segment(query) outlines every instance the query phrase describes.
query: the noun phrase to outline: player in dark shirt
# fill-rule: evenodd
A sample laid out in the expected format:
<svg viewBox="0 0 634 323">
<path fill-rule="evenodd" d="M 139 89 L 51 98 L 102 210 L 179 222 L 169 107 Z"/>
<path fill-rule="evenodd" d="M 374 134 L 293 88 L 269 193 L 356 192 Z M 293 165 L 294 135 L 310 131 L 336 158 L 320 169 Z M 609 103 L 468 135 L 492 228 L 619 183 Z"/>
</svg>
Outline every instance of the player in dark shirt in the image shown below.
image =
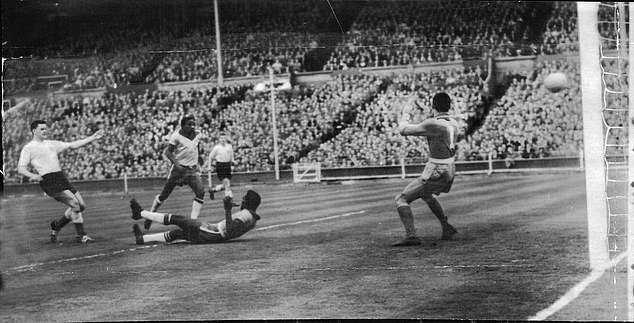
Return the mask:
<svg viewBox="0 0 634 323">
<path fill-rule="evenodd" d="M 160 233 L 148 234 L 143 234 L 139 225 L 134 223 L 133 230 L 137 244 L 143 244 L 149 242 L 172 242 L 176 240 L 184 240 L 193 243 L 216 243 L 238 238 L 255 227 L 257 222 L 260 218 L 256 211 L 260 204 L 261 198 L 259 194 L 253 190 L 249 190 L 244 196 L 240 205 L 240 211 L 232 214 L 231 208 L 238 205 L 234 203 L 231 197 L 226 197 L 223 201 L 225 212 L 225 219 L 217 223 L 203 222 L 185 216 L 154 212 L 144 210 L 134 198 L 130 202 L 133 220 L 146 219 L 166 225 L 176 225 L 180 228 Z"/>
<path fill-rule="evenodd" d="M 423 199 L 440 222 L 442 227 L 442 239 L 449 239 L 458 231 L 450 225 L 439 202 L 434 196 L 449 192 L 453 183 L 455 171 L 455 161 L 456 143 L 459 131 L 459 126 L 456 120 L 448 114 L 451 104 L 451 100 L 448 94 L 441 92 L 433 96 L 432 107 L 435 115 L 421 123 L 415 124 L 410 123 L 410 113 L 416 103 L 413 99 L 405 105 L 399 117 L 399 133 L 404 136 L 423 136 L 427 138 L 430 152 L 430 156 L 421 176 L 412 182 L 395 198 L 397 210 L 406 231 L 406 237 L 392 246 L 402 246 L 421 245 L 421 240 L 417 237 L 410 203 L 419 198 Z"/>
</svg>

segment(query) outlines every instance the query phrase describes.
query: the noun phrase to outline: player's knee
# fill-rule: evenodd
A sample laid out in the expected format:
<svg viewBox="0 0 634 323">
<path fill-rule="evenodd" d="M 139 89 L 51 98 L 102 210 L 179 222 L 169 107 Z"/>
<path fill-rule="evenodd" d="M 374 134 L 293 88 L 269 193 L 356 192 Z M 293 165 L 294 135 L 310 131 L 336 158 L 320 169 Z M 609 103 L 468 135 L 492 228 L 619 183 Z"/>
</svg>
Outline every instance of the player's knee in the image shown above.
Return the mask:
<svg viewBox="0 0 634 323">
<path fill-rule="evenodd" d="M 204 190 L 200 190 L 199 192 L 198 189 L 195 193 L 195 199 L 202 203 L 201 201 L 204 201 L 204 197 L 205 193 Z"/>
<path fill-rule="evenodd" d="M 82 212 L 84 208 L 78 200 L 73 199 L 68 202 L 68 203 L 73 213 L 74 212 Z"/>
<path fill-rule="evenodd" d="M 407 206 L 409 205 L 409 203 L 406 198 L 404 194 L 401 193 L 395 197 L 395 205 L 398 209 L 398 207 Z"/>
</svg>

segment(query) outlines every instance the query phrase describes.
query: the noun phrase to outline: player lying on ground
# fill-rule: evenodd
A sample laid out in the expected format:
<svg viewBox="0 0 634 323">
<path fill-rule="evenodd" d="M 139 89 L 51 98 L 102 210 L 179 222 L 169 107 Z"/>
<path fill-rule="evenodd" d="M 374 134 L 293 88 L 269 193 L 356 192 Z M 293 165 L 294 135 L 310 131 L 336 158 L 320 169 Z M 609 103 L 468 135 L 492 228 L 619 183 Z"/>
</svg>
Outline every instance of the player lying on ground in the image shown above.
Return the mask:
<svg viewBox="0 0 634 323">
<path fill-rule="evenodd" d="M 184 216 L 165 213 L 150 212 L 143 209 L 135 199 L 130 200 L 130 205 L 132 212 L 132 219 L 137 220 L 146 219 L 166 225 L 178 225 L 179 229 L 158 233 L 143 235 L 140 227 L 137 223 L 133 225 L 133 229 L 136 239 L 136 244 L 140 245 L 149 242 L 171 242 L 177 240 L 184 240 L 194 243 L 217 243 L 237 238 L 254 228 L 260 217 L 255 211 L 260 206 L 261 198 L 259 194 L 253 190 L 249 190 L 244 196 L 240 205 L 234 204 L 231 197 L 226 197 L 223 201 L 225 213 L 225 219 L 217 223 L 204 222 Z M 232 214 L 231 208 L 235 206 L 240 206 L 240 211 Z"/>
</svg>

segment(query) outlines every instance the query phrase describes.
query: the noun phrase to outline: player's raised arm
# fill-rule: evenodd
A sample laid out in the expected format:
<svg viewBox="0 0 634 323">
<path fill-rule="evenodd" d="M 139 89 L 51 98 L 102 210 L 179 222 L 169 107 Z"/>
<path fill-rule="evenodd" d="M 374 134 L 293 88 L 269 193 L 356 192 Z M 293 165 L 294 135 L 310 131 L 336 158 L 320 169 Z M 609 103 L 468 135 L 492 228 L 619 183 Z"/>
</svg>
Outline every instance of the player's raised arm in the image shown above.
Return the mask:
<svg viewBox="0 0 634 323">
<path fill-rule="evenodd" d="M 423 123 L 415 124 L 411 123 L 411 112 L 414 107 L 415 102 L 414 99 L 409 99 L 405 104 L 400 112 L 397 116 L 398 120 L 398 125 L 399 133 L 404 136 L 422 136 L 427 134 L 425 129 Z"/>
<path fill-rule="evenodd" d="M 68 143 L 68 148 L 72 148 L 73 149 L 78 148 L 100 139 L 103 137 L 104 132 L 103 130 L 99 130 L 92 135 L 83 139 L 78 140 L 71 142 Z"/>
<path fill-rule="evenodd" d="M 226 196 L 223 200 L 223 204 L 225 212 L 225 219 L 227 232 L 231 232 L 233 229 L 234 225 L 232 215 L 232 209 L 235 205 L 232 198 L 228 196 Z"/>
</svg>

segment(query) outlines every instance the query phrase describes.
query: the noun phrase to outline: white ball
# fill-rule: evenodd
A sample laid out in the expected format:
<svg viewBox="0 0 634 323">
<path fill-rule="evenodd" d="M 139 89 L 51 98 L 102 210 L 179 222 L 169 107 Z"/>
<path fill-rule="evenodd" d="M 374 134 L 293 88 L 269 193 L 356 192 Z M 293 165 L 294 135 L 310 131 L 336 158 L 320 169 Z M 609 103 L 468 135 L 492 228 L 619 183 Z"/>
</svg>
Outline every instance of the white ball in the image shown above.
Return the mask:
<svg viewBox="0 0 634 323">
<path fill-rule="evenodd" d="M 568 87 L 568 80 L 566 74 L 559 72 L 555 72 L 546 76 L 543 82 L 545 88 L 554 93 L 558 92 Z"/>
</svg>

